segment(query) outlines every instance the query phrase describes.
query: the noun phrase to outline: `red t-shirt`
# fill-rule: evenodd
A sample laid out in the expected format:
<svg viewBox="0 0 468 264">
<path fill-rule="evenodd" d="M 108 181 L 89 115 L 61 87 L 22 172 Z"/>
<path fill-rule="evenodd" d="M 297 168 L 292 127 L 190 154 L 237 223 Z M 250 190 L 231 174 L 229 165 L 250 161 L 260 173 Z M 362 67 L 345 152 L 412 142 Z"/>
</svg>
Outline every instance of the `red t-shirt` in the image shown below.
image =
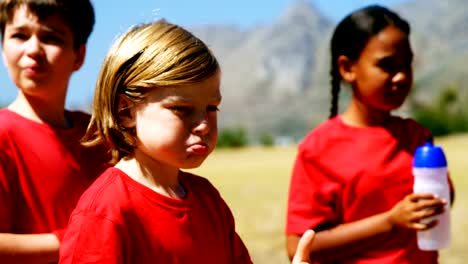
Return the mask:
<svg viewBox="0 0 468 264">
<path fill-rule="evenodd" d="M 417 146 L 422 145 L 430 134 L 429 131 L 411 119 L 392 118 L 387 127 L 369 127 L 363 128 L 347 126 L 339 116 L 324 123 L 310 133 L 300 145 L 293 172 L 290 185 L 287 218 L 286 233 L 302 235 L 309 227 L 319 231 L 344 223 L 348 223 L 390 210 L 398 202 L 412 192 L 413 181 L 412 170 L 412 156 Z M 337 261 L 337 263 L 380 263 L 437 263 L 438 253 L 418 250 L 416 242 L 416 232 L 412 230 L 398 230 L 381 236 L 378 243 L 349 258 Z"/>
<path fill-rule="evenodd" d="M 236 232 L 232 213 L 216 189 L 205 178 L 182 172 L 179 176 L 180 183 L 187 189 L 187 196 L 182 200 L 173 199 L 160 194 L 135 181 L 117 168 L 109 168 L 83 195 L 72 215 L 60 249 L 60 263 L 64 264 L 75 263 L 126 263 L 130 264 L 161 263 L 200 263 L 207 264 L 252 263 L 246 248 Z"/>
<path fill-rule="evenodd" d="M 79 112 L 67 112 L 68 116 L 73 123 L 73 127 L 68 129 L 59 129 L 27 119 L 7 109 L 0 109 L 0 232 L 25 234 L 32 233 L 47 233 L 54 232 L 60 240 L 71 213 L 84 190 L 88 187 L 107 166 L 106 164 L 110 157 L 104 148 L 83 148 L 79 142 L 86 130 L 89 120 L 89 115 Z"/>
</svg>

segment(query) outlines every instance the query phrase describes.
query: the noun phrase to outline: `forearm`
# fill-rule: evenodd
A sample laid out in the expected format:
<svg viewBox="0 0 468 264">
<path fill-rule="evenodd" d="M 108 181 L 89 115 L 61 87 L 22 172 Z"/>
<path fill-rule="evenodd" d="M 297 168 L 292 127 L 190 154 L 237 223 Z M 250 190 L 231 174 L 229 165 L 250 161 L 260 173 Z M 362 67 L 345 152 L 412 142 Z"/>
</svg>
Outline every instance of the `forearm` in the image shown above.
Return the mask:
<svg viewBox="0 0 468 264">
<path fill-rule="evenodd" d="M 312 245 L 311 252 L 319 252 L 325 250 L 332 249 L 353 244 L 357 242 L 361 242 L 370 238 L 376 237 L 378 235 L 387 233 L 392 230 L 392 225 L 387 211 L 383 213 L 368 217 L 357 221 L 339 225 L 333 228 L 319 232 L 317 232 L 314 242 Z"/>
<path fill-rule="evenodd" d="M 385 212 L 357 221 L 340 225 L 330 229 L 322 231 L 316 233 L 314 241 L 310 246 L 311 258 L 314 259 L 337 259 L 355 254 L 374 245 L 381 236 L 380 235 L 389 233 L 392 229 L 392 225 L 389 219 L 389 213 Z M 300 237 L 288 236 L 287 241 L 287 248 L 290 259 L 294 254 Z"/>
<path fill-rule="evenodd" d="M 0 261 L 2 264 L 15 263 L 26 263 L 30 264 L 41 263 L 49 263 L 58 262 L 59 252 L 59 245 L 60 243 L 54 234 L 10 234 L 2 233 L 0 236 Z"/>
<path fill-rule="evenodd" d="M 352 244 L 344 245 L 337 245 L 336 247 L 312 252 L 314 253 L 310 253 L 310 258 L 312 261 L 323 262 L 327 263 L 330 262 L 340 261 L 344 259 L 348 259 L 354 256 L 359 255 L 370 250 L 385 241 L 389 236 L 382 234 L 380 235 L 376 235 Z"/>
</svg>

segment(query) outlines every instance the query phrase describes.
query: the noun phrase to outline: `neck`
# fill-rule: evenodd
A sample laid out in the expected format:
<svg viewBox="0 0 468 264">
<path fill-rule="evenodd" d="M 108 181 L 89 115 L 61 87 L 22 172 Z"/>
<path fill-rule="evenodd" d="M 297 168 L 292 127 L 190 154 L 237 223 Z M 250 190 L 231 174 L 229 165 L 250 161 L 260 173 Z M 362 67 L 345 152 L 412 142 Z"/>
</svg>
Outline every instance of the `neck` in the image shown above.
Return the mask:
<svg viewBox="0 0 468 264">
<path fill-rule="evenodd" d="M 19 91 L 17 98 L 8 106 L 8 109 L 24 117 L 39 123 L 45 123 L 50 125 L 54 127 L 63 128 L 67 128 L 71 126 L 65 115 L 65 99 L 59 100 L 44 100 L 41 98 L 31 96 L 27 96 Z"/>
<path fill-rule="evenodd" d="M 342 115 L 342 121 L 351 126 L 360 127 L 381 126 L 385 126 L 389 120 L 391 116 L 390 111 L 384 111 L 376 110 L 375 108 L 371 108 L 361 103 L 357 100 L 353 99 L 344 113 Z"/>
<path fill-rule="evenodd" d="M 165 196 L 177 199 L 182 199 L 184 195 L 181 191 L 183 189 L 179 182 L 179 168 L 169 166 L 156 162 L 153 160 L 149 160 L 148 156 L 137 152 L 135 155 L 121 159 L 115 166 L 117 168 L 121 170 L 134 180 L 147 187 Z"/>
</svg>

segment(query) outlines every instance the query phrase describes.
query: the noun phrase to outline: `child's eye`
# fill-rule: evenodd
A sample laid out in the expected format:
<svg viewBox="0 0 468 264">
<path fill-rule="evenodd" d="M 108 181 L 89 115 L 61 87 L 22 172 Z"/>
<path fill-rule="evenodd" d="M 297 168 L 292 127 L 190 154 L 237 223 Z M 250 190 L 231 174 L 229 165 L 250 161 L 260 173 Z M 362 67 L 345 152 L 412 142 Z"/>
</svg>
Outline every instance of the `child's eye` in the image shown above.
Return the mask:
<svg viewBox="0 0 468 264">
<path fill-rule="evenodd" d="M 62 38 L 54 35 L 47 35 L 42 37 L 42 41 L 45 43 L 54 44 L 59 44 L 63 43 L 63 42 Z"/>
<path fill-rule="evenodd" d="M 395 65 L 391 62 L 393 61 L 391 61 L 387 59 L 388 60 L 383 60 L 378 63 L 379 67 L 386 72 L 393 72 L 395 69 Z"/>
<path fill-rule="evenodd" d="M 29 37 L 25 34 L 21 33 L 15 33 L 11 35 L 10 38 L 19 39 L 24 40 L 28 38 Z"/>
<path fill-rule="evenodd" d="M 215 112 L 219 111 L 219 110 L 218 106 L 214 105 L 212 106 L 208 106 L 207 109 L 208 112 Z"/>
<path fill-rule="evenodd" d="M 179 115 L 187 115 L 191 113 L 193 111 L 191 107 L 185 106 L 173 106 L 168 108 L 170 109 L 170 110 Z"/>
</svg>

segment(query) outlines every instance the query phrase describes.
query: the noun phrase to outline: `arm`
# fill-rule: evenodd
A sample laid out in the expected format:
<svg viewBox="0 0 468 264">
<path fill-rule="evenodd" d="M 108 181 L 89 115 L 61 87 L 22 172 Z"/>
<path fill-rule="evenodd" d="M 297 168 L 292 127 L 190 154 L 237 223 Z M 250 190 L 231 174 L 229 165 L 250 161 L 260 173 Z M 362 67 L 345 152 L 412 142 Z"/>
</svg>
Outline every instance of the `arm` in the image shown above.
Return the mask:
<svg viewBox="0 0 468 264">
<path fill-rule="evenodd" d="M 388 218 L 388 213 L 384 213 L 373 216 L 354 222 L 340 225 L 331 229 L 318 232 L 315 235 L 314 243 L 309 245 L 309 250 L 311 254 L 311 259 L 325 261 L 325 260 L 342 259 L 361 251 L 371 246 L 379 234 L 384 234 L 389 232 L 392 230 L 392 226 Z M 301 236 L 297 235 L 287 235 L 287 249 L 289 258 L 292 259 L 296 251 Z"/>
<path fill-rule="evenodd" d="M 446 202 L 434 197 L 432 194 L 410 194 L 401 201 L 390 210 L 386 212 L 372 216 L 353 222 L 339 225 L 333 228 L 316 233 L 314 241 L 309 248 L 311 255 L 311 259 L 318 260 L 324 260 L 341 259 L 366 249 L 374 245 L 381 235 L 389 233 L 396 228 L 403 228 L 419 230 L 424 230 L 433 227 L 436 223 L 434 222 L 423 224 L 418 221 L 441 213 Z M 291 260 L 296 251 L 300 237 L 293 235 L 288 235 L 287 240 L 287 245 L 288 255 Z"/>
<path fill-rule="evenodd" d="M 50 263 L 58 261 L 59 245 L 60 244 L 58 238 L 53 234 L 16 234 L 0 233 L 0 259 L 2 264 L 16 263 L 14 264 L 23 263 L 33 264 L 38 263 Z"/>
</svg>

